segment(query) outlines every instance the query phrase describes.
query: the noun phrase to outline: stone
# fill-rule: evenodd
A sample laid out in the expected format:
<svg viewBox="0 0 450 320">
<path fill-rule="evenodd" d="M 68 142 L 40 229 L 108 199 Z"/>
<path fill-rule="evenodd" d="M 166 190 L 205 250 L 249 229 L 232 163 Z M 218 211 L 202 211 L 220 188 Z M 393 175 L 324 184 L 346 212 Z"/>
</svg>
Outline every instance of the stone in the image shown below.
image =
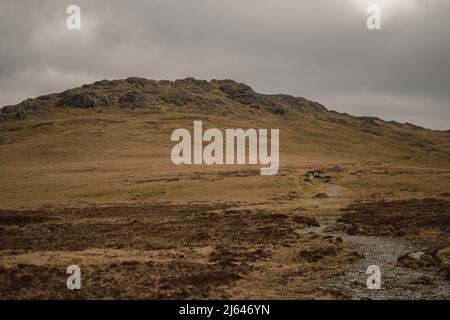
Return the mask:
<svg viewBox="0 0 450 320">
<path fill-rule="evenodd" d="M 402 256 L 397 259 L 397 264 L 400 266 L 413 269 L 420 268 L 432 268 L 436 266 L 437 262 L 432 256 L 428 254 L 421 251 L 417 251 L 415 252 L 411 252 L 406 254 Z"/>
<path fill-rule="evenodd" d="M 325 193 L 317 193 L 314 197 L 314 198 L 319 199 L 329 198 L 329 196 Z"/>
<path fill-rule="evenodd" d="M 65 107 L 90 108 L 102 106 L 107 106 L 111 102 L 108 96 L 97 92 L 92 91 L 88 91 L 76 92 L 67 91 L 61 94 L 61 98 L 58 103 L 58 106 Z"/>
</svg>

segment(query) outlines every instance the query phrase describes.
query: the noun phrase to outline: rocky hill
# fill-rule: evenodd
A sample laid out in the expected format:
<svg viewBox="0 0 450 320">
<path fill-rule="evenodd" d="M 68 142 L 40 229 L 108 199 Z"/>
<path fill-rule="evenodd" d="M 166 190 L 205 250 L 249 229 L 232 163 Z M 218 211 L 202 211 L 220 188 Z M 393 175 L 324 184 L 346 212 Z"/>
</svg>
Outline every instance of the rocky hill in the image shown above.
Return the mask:
<svg viewBox="0 0 450 320">
<path fill-rule="evenodd" d="M 160 106 L 175 107 L 194 106 L 203 111 L 216 112 L 221 109 L 217 107 L 233 104 L 245 107 L 264 110 L 276 114 L 283 115 L 291 109 L 316 113 L 328 111 L 318 103 L 310 101 L 300 97 L 294 97 L 287 95 L 265 95 L 256 93 L 247 85 L 230 80 L 218 80 L 206 81 L 189 78 L 183 80 L 169 81 L 159 81 L 140 78 L 129 78 L 125 80 L 100 81 L 74 89 L 70 89 L 58 94 L 51 94 L 38 97 L 34 99 L 28 99 L 14 106 L 7 106 L 2 109 L 0 115 L 0 121 L 17 120 L 22 120 L 49 108 L 98 108 L 102 107 L 137 108 L 150 109 Z"/>
<path fill-rule="evenodd" d="M 393 121 L 386 121 L 373 117 L 357 117 L 328 110 L 321 104 L 304 98 L 281 94 L 270 95 L 257 93 L 247 85 L 230 80 L 215 80 L 207 81 L 190 78 L 173 81 L 159 81 L 133 77 L 123 80 L 103 80 L 59 93 L 50 94 L 26 100 L 16 105 L 3 107 L 0 111 L 0 122 L 20 127 L 19 120 L 32 119 L 43 119 L 65 110 L 84 109 L 104 113 L 116 114 L 124 111 L 128 114 L 139 115 L 176 112 L 224 117 L 224 121 L 242 115 L 244 119 L 249 115 L 254 118 L 268 116 L 272 119 L 282 120 L 281 124 L 292 125 L 296 120 L 313 122 L 319 131 L 324 130 L 324 135 L 334 132 L 331 136 L 347 135 L 350 142 L 356 136 L 370 140 L 382 137 L 388 144 L 392 142 L 401 146 L 417 149 L 417 153 L 408 156 L 412 158 L 426 154 L 445 158 L 450 156 L 449 142 L 450 132 L 428 130 L 409 123 L 403 124 Z M 299 122 L 299 134 L 305 128 Z M 327 141 L 315 141 L 320 144 Z"/>
</svg>

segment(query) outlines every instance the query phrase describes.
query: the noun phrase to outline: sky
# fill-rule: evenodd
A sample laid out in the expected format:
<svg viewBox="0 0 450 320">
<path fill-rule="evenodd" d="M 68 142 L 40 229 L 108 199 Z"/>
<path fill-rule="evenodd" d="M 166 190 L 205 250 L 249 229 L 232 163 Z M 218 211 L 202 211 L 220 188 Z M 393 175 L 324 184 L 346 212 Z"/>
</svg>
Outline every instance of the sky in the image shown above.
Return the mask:
<svg viewBox="0 0 450 320">
<path fill-rule="evenodd" d="M 159 80 L 192 77 L 200 79 L 231 79 L 248 84 L 257 92 L 274 94 L 283 93 L 304 97 L 321 103 L 330 109 L 355 115 L 377 116 L 383 119 L 414 123 L 427 128 L 449 130 L 450 123 L 450 1 L 445 0 L 145 0 L 122 1 L 118 0 L 35 0 L 0 0 L 0 106 L 15 104 L 27 98 L 60 91 L 103 79 L 118 79 L 136 76 Z M 70 30 L 66 27 L 67 7 L 73 3 L 81 8 L 81 30 Z M 374 4 L 381 8 L 381 30 L 368 30 L 366 23 L 368 18 L 367 7 Z"/>
</svg>

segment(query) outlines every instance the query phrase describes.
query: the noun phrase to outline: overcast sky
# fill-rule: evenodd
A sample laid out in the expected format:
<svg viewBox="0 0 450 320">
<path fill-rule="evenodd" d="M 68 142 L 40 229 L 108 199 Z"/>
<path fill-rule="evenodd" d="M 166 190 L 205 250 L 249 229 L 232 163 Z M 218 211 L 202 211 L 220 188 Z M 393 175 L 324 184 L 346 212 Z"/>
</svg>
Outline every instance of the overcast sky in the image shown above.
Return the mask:
<svg viewBox="0 0 450 320">
<path fill-rule="evenodd" d="M 106 0 L 84 1 L 80 0 L 60 1 L 0 0 L 0 106 L 15 104 L 26 98 L 59 91 L 103 79 L 125 78 L 131 76 L 171 80 L 190 76 L 202 79 L 227 78 L 246 83 L 261 93 L 285 93 L 308 98 L 324 104 L 327 108 L 357 115 L 379 116 L 384 119 L 415 123 L 430 128 L 450 130 L 450 1 L 446 0 L 141 0 L 127 1 Z M 366 9 L 371 4 L 378 4 L 382 10 L 382 30 L 368 30 L 366 26 Z M 66 9 L 71 3 L 81 6 L 81 30 L 67 30 L 66 25 Z"/>
</svg>

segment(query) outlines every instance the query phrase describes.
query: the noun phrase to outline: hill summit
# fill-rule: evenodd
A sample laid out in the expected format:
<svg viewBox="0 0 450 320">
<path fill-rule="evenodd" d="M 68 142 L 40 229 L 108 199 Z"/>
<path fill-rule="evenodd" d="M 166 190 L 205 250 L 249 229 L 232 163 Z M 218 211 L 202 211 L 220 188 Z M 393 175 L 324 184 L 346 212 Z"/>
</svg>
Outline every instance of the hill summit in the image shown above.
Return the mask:
<svg viewBox="0 0 450 320">
<path fill-rule="evenodd" d="M 302 97 L 294 97 L 282 94 L 274 95 L 266 95 L 257 93 L 248 85 L 230 80 L 214 80 L 208 81 L 191 78 L 172 81 L 163 80 L 159 81 L 133 77 L 122 80 L 103 80 L 76 88 L 67 90 L 58 94 L 49 94 L 32 99 L 28 99 L 16 105 L 4 107 L 0 113 L 0 121 L 17 120 L 22 120 L 49 107 L 60 108 L 98 108 L 102 107 L 137 108 L 145 108 L 149 109 L 159 106 L 181 107 L 188 106 L 194 106 L 205 110 L 214 111 L 214 107 L 234 104 L 249 108 L 260 109 L 276 114 L 284 114 L 291 108 L 307 112 L 326 112 L 325 107 L 316 102 L 310 101 Z"/>
</svg>

